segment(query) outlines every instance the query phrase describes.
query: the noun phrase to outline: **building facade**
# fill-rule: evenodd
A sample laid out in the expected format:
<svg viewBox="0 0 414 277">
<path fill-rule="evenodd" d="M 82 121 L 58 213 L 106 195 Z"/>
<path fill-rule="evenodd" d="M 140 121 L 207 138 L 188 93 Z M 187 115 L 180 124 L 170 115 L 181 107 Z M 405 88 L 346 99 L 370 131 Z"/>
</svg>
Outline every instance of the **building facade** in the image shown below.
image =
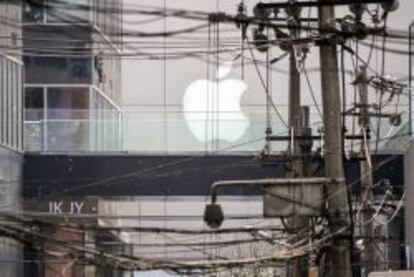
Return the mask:
<svg viewBox="0 0 414 277">
<path fill-rule="evenodd" d="M 12 0 L 0 1 L 0 16 L 3 22 L 0 32 L 0 44 L 2 48 L 0 51 L 0 184 L 0 210 L 3 212 L 14 212 L 19 211 L 20 207 L 22 175 L 23 148 L 23 92 L 23 65 L 21 59 L 20 50 L 21 44 L 19 40 L 21 36 L 21 30 L 18 23 L 21 17 L 21 2 Z M 1 265 L 0 276 L 22 276 L 21 265 L 22 253 L 20 244 L 10 238 L 0 237 L 0 255 Z"/>
<path fill-rule="evenodd" d="M 22 55 L 25 66 L 24 95 L 25 108 L 24 113 L 24 150 L 39 155 L 52 155 L 58 152 L 70 153 L 85 152 L 118 151 L 121 146 L 120 131 L 121 111 L 119 107 L 121 92 L 120 78 L 121 74 L 120 53 L 121 55 L 122 15 L 121 0 L 24 0 L 21 15 L 23 24 L 21 37 L 23 51 Z M 124 276 L 124 272 L 110 268 L 102 268 L 80 262 L 69 263 L 63 260 L 50 264 L 48 260 L 57 258 L 47 252 L 41 252 L 26 246 L 24 259 L 32 261 L 24 266 L 24 276 L 56 276 L 57 272 L 62 276 Z M 57 229 L 41 231 L 56 240 L 73 241 L 82 244 L 94 239 L 94 234 L 88 232 L 70 233 Z M 25 198 L 25 211 L 31 205 L 30 210 L 42 211 L 42 203 L 49 203 L 42 198 L 37 197 L 33 202 Z M 63 250 L 45 242 L 42 247 L 59 251 Z M 116 239 L 113 235 L 110 239 Z"/>
</svg>

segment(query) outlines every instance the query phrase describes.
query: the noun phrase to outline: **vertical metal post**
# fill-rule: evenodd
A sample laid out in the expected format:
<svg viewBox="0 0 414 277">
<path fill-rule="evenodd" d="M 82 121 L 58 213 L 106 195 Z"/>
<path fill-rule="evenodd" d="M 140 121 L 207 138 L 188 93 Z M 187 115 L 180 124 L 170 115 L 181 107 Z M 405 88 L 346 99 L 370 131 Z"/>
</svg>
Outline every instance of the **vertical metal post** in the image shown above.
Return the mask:
<svg viewBox="0 0 414 277">
<path fill-rule="evenodd" d="M 43 99 L 44 103 L 43 110 L 43 121 L 41 121 L 42 133 L 42 145 L 41 150 L 46 152 L 49 150 L 48 143 L 48 129 L 49 125 L 48 112 L 48 104 L 49 106 L 47 94 L 48 87 L 46 86 L 42 86 L 43 92 Z"/>
<path fill-rule="evenodd" d="M 291 164 L 292 166 L 288 176 L 292 178 L 303 176 L 303 163 L 300 157 L 302 153 L 299 143 L 299 140 L 295 139 L 295 136 L 299 135 L 300 129 L 301 119 L 300 96 L 300 74 L 297 68 L 296 63 L 295 51 L 292 46 L 290 54 L 289 69 L 289 104 L 288 121 L 290 132 L 292 138 L 290 141 L 290 153 L 292 157 Z M 301 228 L 305 225 L 306 221 L 298 215 L 294 215 L 289 221 L 289 225 L 293 227 L 293 229 Z M 294 264 L 290 273 L 290 277 L 298 277 L 301 273 L 301 258 L 294 259 Z"/>
<path fill-rule="evenodd" d="M 368 114 L 368 92 L 367 88 L 368 82 L 366 74 L 366 66 L 364 65 L 359 68 L 359 71 L 357 77 L 357 82 L 361 105 L 359 123 L 361 127 L 362 134 L 365 138 L 364 142 L 361 146 L 361 156 L 366 158 L 360 164 L 362 192 L 363 197 L 362 210 L 362 216 L 364 224 L 361 231 L 365 241 L 367 242 L 362 253 L 362 260 L 366 275 L 375 270 L 376 270 L 377 258 L 377 254 L 375 246 L 375 241 L 373 241 L 373 237 L 374 227 L 372 222 L 370 222 L 373 215 L 370 205 L 374 201 L 373 188 L 373 184 L 372 167 L 370 162 L 370 145 L 367 141 L 370 118 Z"/>
<path fill-rule="evenodd" d="M 320 50 L 321 77 L 322 91 L 323 113 L 325 144 L 325 173 L 328 178 L 344 178 L 343 156 L 342 145 L 341 106 L 338 70 L 337 48 L 330 38 L 326 37 L 326 40 L 321 43 Z M 344 227 L 348 227 L 347 231 L 334 238 L 329 249 L 330 270 L 331 276 L 346 277 L 352 277 L 352 268 L 351 259 L 352 251 L 350 226 L 351 221 L 346 184 L 345 182 L 338 182 L 340 183 L 328 185 L 327 190 L 328 215 L 331 233 L 335 233 Z M 334 6 L 321 6 L 318 8 L 319 16 L 319 30 L 326 30 L 335 18 Z M 320 3 L 332 1 L 330 0 L 319 0 Z M 322 37 L 326 36 L 322 31 Z"/>
<path fill-rule="evenodd" d="M 289 116 L 288 120 L 289 124 L 289 127 L 293 134 L 293 136 L 298 136 L 300 129 L 301 118 L 300 97 L 300 75 L 296 65 L 296 59 L 293 47 L 290 54 L 289 77 Z M 291 155 L 295 156 L 295 159 L 293 163 L 293 175 L 301 176 L 301 167 L 298 159 L 296 159 L 301 153 L 298 140 L 293 139 L 293 145 L 290 145 Z"/>
<path fill-rule="evenodd" d="M 413 56 L 412 49 L 412 29 L 414 25 L 414 20 L 409 26 L 409 72 L 409 84 L 408 89 L 409 87 L 409 116 L 408 120 L 409 124 L 409 136 L 411 137 L 413 133 L 413 115 L 412 90 L 412 74 L 413 76 L 412 67 L 412 54 Z"/>
</svg>

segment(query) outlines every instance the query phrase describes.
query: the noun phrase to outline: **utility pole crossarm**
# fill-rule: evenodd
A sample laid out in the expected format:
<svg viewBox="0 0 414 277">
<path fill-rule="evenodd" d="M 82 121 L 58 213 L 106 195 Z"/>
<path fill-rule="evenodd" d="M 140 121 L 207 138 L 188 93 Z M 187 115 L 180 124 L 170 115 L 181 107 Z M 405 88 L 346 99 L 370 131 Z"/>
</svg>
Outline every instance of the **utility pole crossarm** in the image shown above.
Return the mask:
<svg viewBox="0 0 414 277">
<path fill-rule="evenodd" d="M 250 187 L 269 187 L 281 185 L 309 184 L 316 184 L 327 185 L 335 183 L 340 183 L 344 182 L 344 178 L 334 178 L 316 177 L 311 178 L 276 178 L 268 179 L 246 180 L 237 180 L 219 181 L 212 183 L 212 190 L 211 194 L 212 198 L 212 203 L 215 203 L 217 199 L 218 189 L 221 187 L 235 187 L 239 186 Z"/>
</svg>

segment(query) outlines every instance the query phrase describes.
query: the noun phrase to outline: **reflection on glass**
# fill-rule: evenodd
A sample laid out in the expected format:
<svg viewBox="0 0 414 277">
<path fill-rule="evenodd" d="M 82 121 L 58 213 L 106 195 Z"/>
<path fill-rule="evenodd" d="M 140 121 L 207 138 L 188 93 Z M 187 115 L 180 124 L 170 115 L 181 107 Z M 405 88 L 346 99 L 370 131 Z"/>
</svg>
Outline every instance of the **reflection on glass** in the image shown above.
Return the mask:
<svg viewBox="0 0 414 277">
<path fill-rule="evenodd" d="M 90 131 L 91 145 L 91 149 L 97 151 L 115 151 L 120 150 L 121 142 L 120 144 L 119 133 L 120 123 L 119 112 L 111 103 L 96 90 L 93 90 L 92 96 L 91 111 L 91 126 Z"/>
<path fill-rule="evenodd" d="M 31 23 L 85 23 L 89 21 L 89 13 L 90 9 L 88 0 L 24 0 L 23 3 L 23 18 L 24 22 Z"/>
<path fill-rule="evenodd" d="M 49 0 L 47 12 L 47 22 L 52 23 L 84 23 L 89 21 L 89 0 Z"/>
<path fill-rule="evenodd" d="M 48 114 L 48 119 L 79 119 L 87 117 L 87 113 L 86 113 L 81 110 L 87 110 L 89 107 L 89 89 L 84 87 L 56 87 L 52 88 L 49 88 L 47 92 Z"/>
<path fill-rule="evenodd" d="M 88 123 L 89 116 L 87 111 L 89 107 L 89 89 L 84 87 L 54 87 L 47 90 L 47 140 L 48 150 L 77 150 L 81 151 L 88 148 L 89 136 L 88 138 L 89 121 Z"/>
<path fill-rule="evenodd" d="M 88 86 L 40 86 L 36 87 L 25 87 L 26 96 L 25 149 L 29 151 L 49 151 L 56 152 L 79 151 L 119 151 L 121 146 L 120 133 L 120 112 L 98 91 Z"/>
<path fill-rule="evenodd" d="M 91 82 L 91 66 L 90 59 L 86 58 L 64 57 L 55 57 L 51 56 L 45 57 L 38 57 L 24 56 L 26 79 L 27 83 L 37 83 L 62 84 L 60 83 L 69 84 L 86 84 Z M 39 46 L 39 49 L 44 49 Z M 62 47 L 58 45 L 55 47 Z M 78 50 L 84 48 L 78 48 Z"/>
<path fill-rule="evenodd" d="M 47 123 L 48 132 L 47 139 L 47 151 L 88 151 L 89 147 L 89 137 L 88 132 L 89 128 L 89 124 L 88 120 L 49 120 Z"/>
<path fill-rule="evenodd" d="M 25 0 L 27 1 L 23 1 L 23 21 L 25 22 L 38 23 L 42 23 L 44 20 L 44 7 L 45 1 L 43 0 Z"/>
<path fill-rule="evenodd" d="M 43 87 L 27 87 L 25 90 L 25 120 L 31 121 L 43 119 L 44 97 Z"/>
</svg>

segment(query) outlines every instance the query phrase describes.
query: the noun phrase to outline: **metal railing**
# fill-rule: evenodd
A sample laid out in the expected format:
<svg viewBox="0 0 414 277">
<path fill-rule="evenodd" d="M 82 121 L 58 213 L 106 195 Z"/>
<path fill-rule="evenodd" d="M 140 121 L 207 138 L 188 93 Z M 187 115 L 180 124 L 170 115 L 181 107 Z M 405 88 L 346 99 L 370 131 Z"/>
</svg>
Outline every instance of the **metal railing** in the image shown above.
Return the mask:
<svg viewBox="0 0 414 277">
<path fill-rule="evenodd" d="M 112 110 L 80 110 L 82 111 L 48 109 L 47 113 L 41 110 L 26 110 L 25 133 L 25 151 L 58 152 L 126 152 L 162 154 L 197 153 L 211 154 L 259 152 L 264 149 L 266 139 L 267 117 L 265 112 L 253 111 L 234 112 L 234 111 L 216 113 L 190 112 L 185 113 L 178 109 L 174 111 L 156 111 L 152 110 L 126 111 L 121 112 Z M 381 119 L 381 137 L 378 148 L 392 151 L 392 141 L 395 145 L 408 138 L 403 134 L 408 127 L 407 121 L 409 117 L 404 113 L 401 126 L 391 126 L 388 119 Z M 276 116 L 272 116 L 270 122 L 273 136 L 289 136 L 288 130 Z M 319 115 L 313 110 L 310 116 L 310 123 L 313 135 L 318 136 L 323 126 Z M 272 141 L 271 150 L 276 152 L 286 151 L 289 141 Z M 360 151 L 360 141 L 347 141 L 346 150 Z M 349 118 L 346 123 L 349 135 L 353 131 L 358 134 L 358 125 Z M 371 143 L 375 146 L 377 121 L 372 119 Z M 316 140 L 313 144 L 314 148 L 321 147 L 324 141 Z M 282 105 L 279 110 L 286 116 L 287 107 Z"/>
</svg>

